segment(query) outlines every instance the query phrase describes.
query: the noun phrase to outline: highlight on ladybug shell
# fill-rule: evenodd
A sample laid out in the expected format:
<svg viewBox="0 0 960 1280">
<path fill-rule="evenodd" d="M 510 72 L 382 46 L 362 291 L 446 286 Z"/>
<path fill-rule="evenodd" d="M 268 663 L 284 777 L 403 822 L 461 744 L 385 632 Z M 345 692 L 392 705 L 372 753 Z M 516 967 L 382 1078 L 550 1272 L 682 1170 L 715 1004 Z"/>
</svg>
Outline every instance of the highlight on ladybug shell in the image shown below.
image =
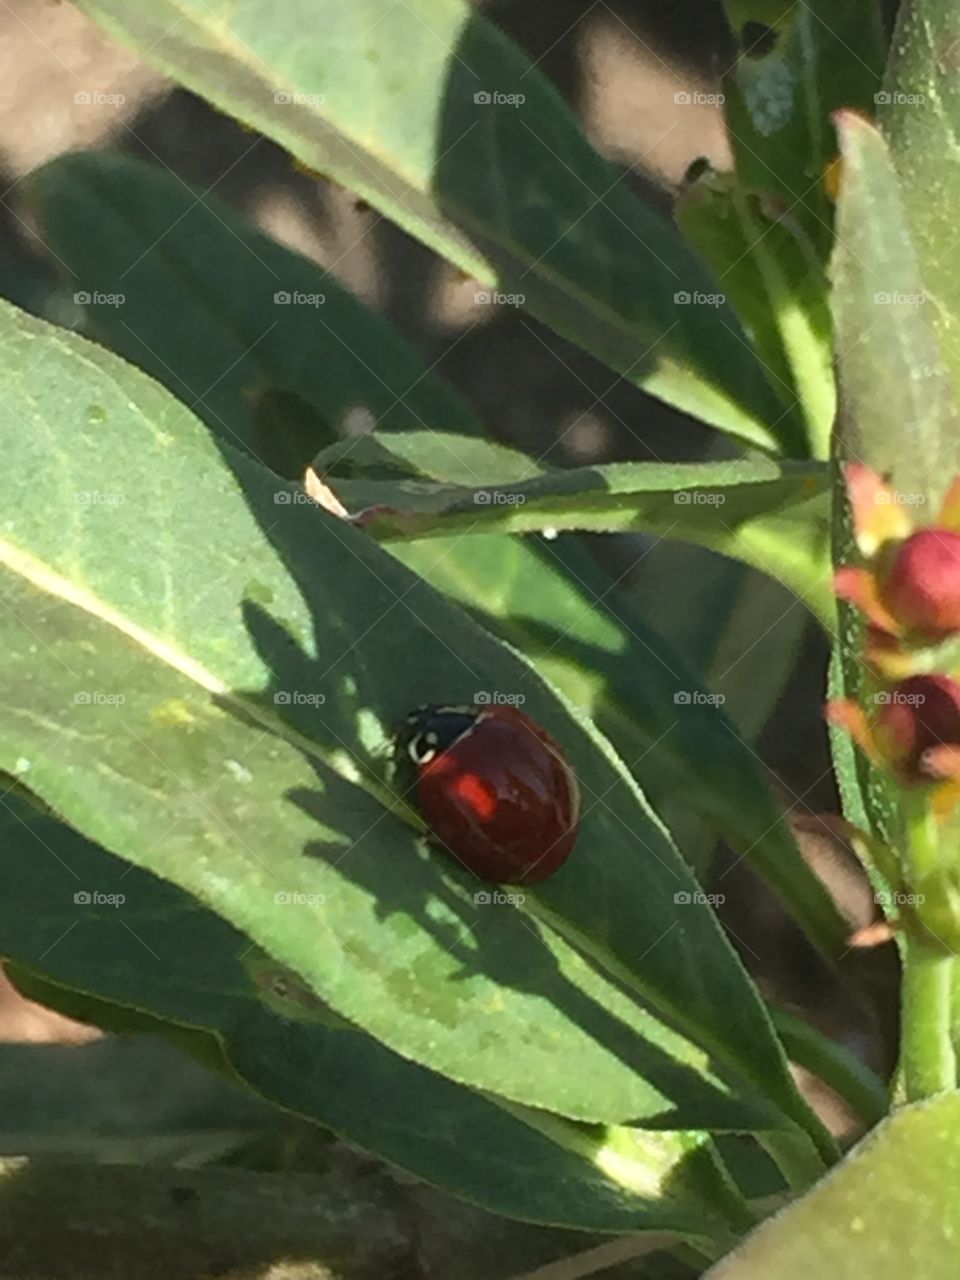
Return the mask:
<svg viewBox="0 0 960 1280">
<path fill-rule="evenodd" d="M 496 883 L 520 884 L 541 881 L 556 872 L 570 855 L 577 837 L 580 812 L 580 796 L 576 777 L 557 742 L 529 716 L 512 706 L 430 704 L 412 711 L 396 740 L 397 779 L 416 804 L 435 840 L 479 878 Z"/>
</svg>

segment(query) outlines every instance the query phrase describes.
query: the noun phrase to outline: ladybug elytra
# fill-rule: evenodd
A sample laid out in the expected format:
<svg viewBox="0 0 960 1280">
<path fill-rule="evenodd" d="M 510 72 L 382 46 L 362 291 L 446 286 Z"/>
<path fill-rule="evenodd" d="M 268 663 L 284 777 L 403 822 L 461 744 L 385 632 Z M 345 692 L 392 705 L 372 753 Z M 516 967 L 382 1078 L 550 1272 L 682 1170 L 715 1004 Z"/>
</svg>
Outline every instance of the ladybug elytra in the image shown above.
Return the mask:
<svg viewBox="0 0 960 1280">
<path fill-rule="evenodd" d="M 576 840 L 580 809 L 579 790 L 574 773 L 556 743 L 535 721 L 511 705 L 450 706 L 428 704 L 411 713 L 396 741 L 398 774 L 414 794 L 418 808 L 436 840 L 470 870 L 485 881 L 518 884 L 543 880 L 565 862 Z"/>
</svg>

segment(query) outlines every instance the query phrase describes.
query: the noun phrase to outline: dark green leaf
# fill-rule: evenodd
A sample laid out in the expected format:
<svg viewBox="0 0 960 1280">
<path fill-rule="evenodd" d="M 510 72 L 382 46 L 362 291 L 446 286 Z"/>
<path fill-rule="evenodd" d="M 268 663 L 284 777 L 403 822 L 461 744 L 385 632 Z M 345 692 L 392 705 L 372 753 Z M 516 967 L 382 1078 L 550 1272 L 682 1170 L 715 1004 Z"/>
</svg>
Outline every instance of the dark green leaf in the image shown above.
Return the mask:
<svg viewBox="0 0 960 1280">
<path fill-rule="evenodd" d="M 722 1188 L 703 1140 L 693 1135 L 636 1135 L 555 1121 L 555 1142 L 481 1094 L 456 1086 L 394 1054 L 331 1013 L 307 988 L 236 930 L 174 886 L 121 862 L 68 828 L 17 801 L 0 806 L 0 867 L 21 892 L 0 901 L 0 950 L 44 974 L 59 1006 L 115 1026 L 125 1018 L 133 1025 L 201 1037 L 203 1031 L 215 1033 L 228 1060 L 247 1083 L 270 1100 L 355 1140 L 383 1158 L 497 1212 L 529 1220 L 603 1231 L 658 1229 L 712 1231 L 709 1197 L 723 1207 Z M 123 895 L 117 904 L 76 903 L 76 893 Z"/>
<path fill-rule="evenodd" d="M 691 298 L 715 298 L 713 282 L 673 227 L 627 190 L 618 171 L 593 151 L 555 89 L 505 35 L 461 0 L 358 0 L 350 5 L 324 0 L 279 11 L 269 0 L 237 0 L 227 14 L 212 12 L 203 0 L 146 0 L 134 7 L 119 0 L 83 0 L 82 9 L 137 49 L 147 61 L 287 148 L 300 161 L 349 188 L 487 287 L 496 289 L 648 391 L 753 444 L 775 449 L 803 443 L 798 419 L 781 413 L 765 372 L 725 306 L 688 304 Z"/>
</svg>

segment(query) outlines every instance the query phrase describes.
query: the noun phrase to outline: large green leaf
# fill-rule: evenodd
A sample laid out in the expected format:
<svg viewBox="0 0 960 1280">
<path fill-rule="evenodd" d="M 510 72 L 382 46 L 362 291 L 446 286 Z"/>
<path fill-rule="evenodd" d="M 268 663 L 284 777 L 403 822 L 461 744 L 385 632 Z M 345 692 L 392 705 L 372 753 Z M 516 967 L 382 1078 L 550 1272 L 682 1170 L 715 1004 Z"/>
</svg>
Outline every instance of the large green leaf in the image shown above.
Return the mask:
<svg viewBox="0 0 960 1280">
<path fill-rule="evenodd" d="M 812 1276 L 829 1276 L 831 1280 L 855 1280 L 866 1275 L 882 1280 L 919 1276 L 926 1280 L 953 1280 L 957 1273 L 957 1237 L 960 1232 L 960 1198 L 956 1195 L 960 1174 L 960 1095 L 954 1092 L 899 1110 L 863 1140 L 833 1174 L 780 1214 L 758 1228 L 737 1251 L 708 1273 L 709 1280 L 805 1280 Z"/>
<path fill-rule="evenodd" d="M 960 110 L 956 90 L 956 56 L 960 34 L 960 11 L 951 0 L 905 0 L 898 6 L 898 18 L 878 116 L 889 145 L 892 159 L 901 180 L 900 199 L 911 231 L 927 301 L 923 316 L 937 333 L 956 396 L 960 396 L 960 247 L 957 242 L 955 213 L 960 195 L 960 158 L 957 146 L 960 129 Z"/>
<path fill-rule="evenodd" d="M 213 1033 L 234 1070 L 258 1093 L 365 1146 L 383 1158 L 496 1212 L 523 1219 L 605 1231 L 663 1229 L 710 1234 L 713 1203 L 722 1214 L 726 1198 L 703 1138 L 690 1134 L 635 1135 L 556 1121 L 552 1140 L 492 1100 L 410 1063 L 336 1017 L 302 985 L 231 926 L 176 887 L 125 863 L 18 798 L 0 804 L 0 867 L 20 891 L 0 901 L 0 951 L 45 977 L 39 992 L 61 1007 L 112 1026 L 125 1025 L 186 1034 Z M 76 902 L 77 893 L 123 896 L 116 905 Z"/>
<path fill-rule="evenodd" d="M 227 441 L 252 433 L 246 355 L 258 333 L 262 291 L 281 278 L 289 293 L 325 293 L 324 324 L 298 322 L 287 307 L 277 308 L 278 323 L 252 350 L 255 376 L 305 402 L 319 420 L 337 424 L 347 406 L 365 402 L 379 420 L 393 463 L 463 485 L 525 480 L 542 468 L 502 446 L 448 430 L 473 431 L 472 418 L 431 371 L 417 367 L 399 336 L 312 264 L 255 233 L 226 206 L 198 202 L 180 182 L 142 163 L 88 154 L 56 161 L 27 180 L 27 195 L 43 226 L 44 239 L 85 290 L 119 291 L 130 262 L 137 262 L 123 308 L 90 307 L 92 333 L 158 377 L 176 395 L 184 386 L 215 387 L 194 408 Z M 655 580 L 647 595 L 659 626 L 670 623 L 672 641 L 664 645 L 626 601 L 612 598 L 610 578 L 564 537 L 552 544 L 500 534 L 387 544 L 394 555 L 455 599 L 477 611 L 601 726 L 659 807 L 684 820 L 682 853 L 696 865 L 705 860 L 719 833 L 751 859 L 794 908 L 809 934 L 830 955 L 844 947 L 845 924 L 797 851 L 753 757 L 735 732 L 756 733 L 771 699 L 760 698 L 760 679 L 771 660 L 791 661 L 783 621 L 771 626 L 771 617 L 801 620 L 806 611 L 775 584 L 756 575 L 741 587 L 742 566 L 702 554 L 700 572 L 692 577 L 689 559 L 698 549 L 663 544 L 657 551 L 687 554 L 681 576 L 690 597 L 682 623 L 690 658 L 684 663 L 675 631 L 682 603 L 671 593 L 667 610 Z M 736 713 L 729 720 L 711 704 L 688 704 L 678 716 L 678 695 L 708 688 L 726 697 Z M 725 614 L 731 589 L 745 598 L 727 642 L 702 619 Z M 399 397 L 418 416 L 446 427 L 444 439 L 409 432 L 410 419 L 394 409 Z M 340 447 L 350 465 L 363 458 L 367 445 L 355 440 Z M 693 675 L 712 666 L 718 684 Z M 348 332 L 350 353 L 345 359 L 339 330 Z M 690 817 L 706 817 L 707 829 L 693 829 Z M 668 574 L 676 555 L 666 554 Z"/>
<path fill-rule="evenodd" d="M 218 447 L 188 411 L 116 357 L 6 308 L 0 329 L 0 368 L 22 370 L 17 381 L 4 377 L 8 405 L 21 427 L 9 444 L 4 567 L 8 664 L 0 761 L 86 834 L 195 893 L 296 972 L 332 1005 L 399 1052 L 463 1081 L 577 1117 L 620 1121 L 670 1106 L 629 1060 L 635 1053 L 681 1059 L 714 1097 L 718 1085 L 684 1039 L 644 1013 L 617 983 L 643 995 L 697 1042 L 831 1150 L 792 1086 L 763 1009 L 707 906 L 693 899 L 695 882 L 609 748 L 516 659 L 358 532 L 307 505 L 276 500 L 294 493 L 243 455 Z M 423 700 L 470 700 L 478 688 L 511 691 L 524 677 L 528 710 L 563 742 L 582 782 L 585 809 L 577 857 L 515 910 L 477 910 L 470 878 L 449 861 L 425 852 L 394 810 L 382 774 L 390 733 L 407 708 Z M 277 891 L 327 896 L 327 911 L 291 911 L 273 901 Z M 557 934 L 558 930 L 610 970 L 606 978 Z M 24 480 L 45 470 L 44 504 Z M 565 1069 L 567 1043 L 579 1070 Z"/>
<path fill-rule="evenodd" d="M 556 90 L 505 35 L 461 0 L 361 0 L 348 6 L 329 0 L 293 0 L 280 10 L 266 0 L 239 0 L 224 14 L 197 0 L 151 0 L 133 7 L 118 0 L 83 0 L 81 7 L 165 72 L 289 149 L 299 160 L 344 184 L 483 284 L 525 301 L 535 315 L 655 395 L 755 445 L 802 449 L 802 428 L 796 414 L 783 414 L 763 368 L 701 265 L 673 227 L 627 191 L 617 170 L 591 149 Z"/>
<path fill-rule="evenodd" d="M 350 412 L 360 410 L 382 430 L 419 424 L 470 434 L 479 430 L 475 416 L 435 372 L 427 379 L 418 357 L 390 325 L 324 271 L 266 237 L 216 199 L 193 190 L 154 166 L 112 154 L 77 154 L 61 158 L 30 175 L 23 193 L 41 226 L 42 239 L 70 275 L 70 293 L 90 299 L 75 316 L 82 330 L 156 377 L 222 435 L 288 475 L 302 475 L 303 468 L 276 465 L 298 400 L 318 407 L 314 441 L 306 425 L 301 426 L 303 459 L 310 459 L 330 436 L 348 428 Z M 322 303 L 275 302 L 276 297 L 324 299 Z M 113 297 L 123 299 L 118 306 L 99 300 Z"/>
<path fill-rule="evenodd" d="M 906 215 L 907 188 L 898 178 L 881 133 L 854 114 L 845 114 L 840 122 L 844 173 L 838 215 L 838 239 L 833 263 L 835 320 L 842 405 L 838 452 L 842 458 L 860 459 L 890 479 L 920 513 L 930 513 L 960 467 L 960 418 L 947 365 L 947 345 L 938 338 L 939 290 L 944 268 L 937 269 L 934 292 L 928 291 L 929 274 L 918 254 Z"/>
</svg>

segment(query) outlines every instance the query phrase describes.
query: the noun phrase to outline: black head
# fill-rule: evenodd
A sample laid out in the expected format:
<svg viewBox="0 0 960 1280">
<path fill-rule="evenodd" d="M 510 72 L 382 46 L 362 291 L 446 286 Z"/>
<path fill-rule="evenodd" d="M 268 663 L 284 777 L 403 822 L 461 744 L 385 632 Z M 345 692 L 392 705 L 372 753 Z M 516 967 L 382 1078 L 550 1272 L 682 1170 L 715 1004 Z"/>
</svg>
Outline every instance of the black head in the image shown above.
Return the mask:
<svg viewBox="0 0 960 1280">
<path fill-rule="evenodd" d="M 421 706 L 408 715 L 396 740 L 396 750 L 401 758 L 398 762 L 405 766 L 421 767 L 445 750 L 473 727 L 482 708 L 471 706 L 430 704 Z"/>
</svg>

